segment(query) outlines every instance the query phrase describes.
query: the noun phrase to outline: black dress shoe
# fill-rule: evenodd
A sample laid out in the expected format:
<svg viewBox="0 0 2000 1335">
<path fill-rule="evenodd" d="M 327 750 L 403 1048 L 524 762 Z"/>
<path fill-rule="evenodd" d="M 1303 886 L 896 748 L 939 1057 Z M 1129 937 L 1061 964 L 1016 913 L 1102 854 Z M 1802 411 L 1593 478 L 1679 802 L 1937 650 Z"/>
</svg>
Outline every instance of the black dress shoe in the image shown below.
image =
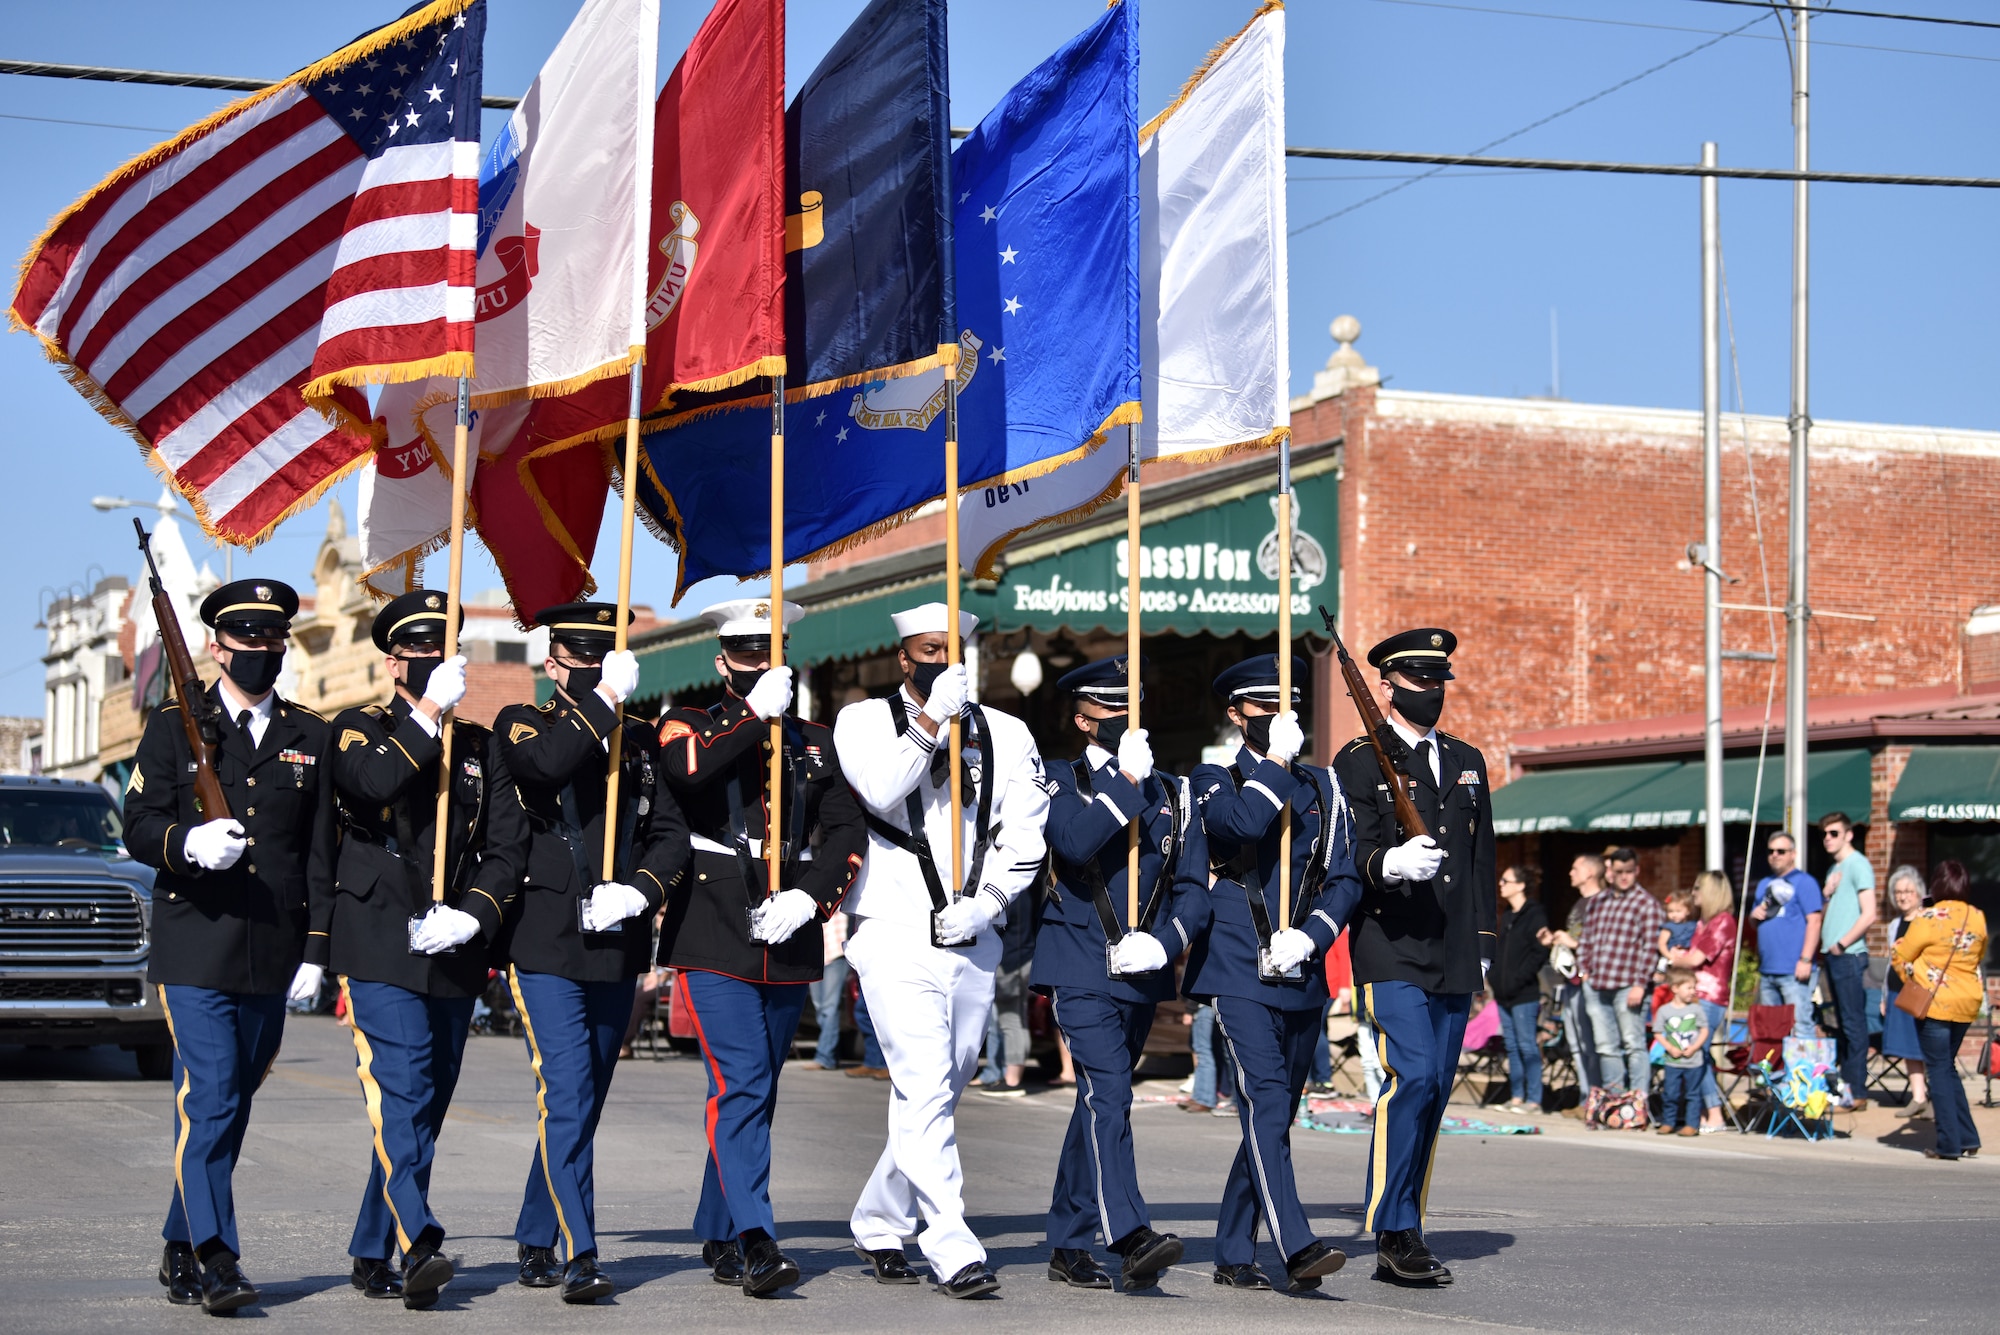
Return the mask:
<svg viewBox="0 0 2000 1335">
<path fill-rule="evenodd" d="M 870 1250 L 857 1245 L 854 1249 L 857 1255 L 872 1265 L 876 1282 L 881 1284 L 898 1285 L 911 1285 L 921 1282 L 921 1276 L 909 1263 L 904 1252 L 899 1249 Z"/>
<path fill-rule="evenodd" d="M 202 1293 L 200 1265 L 192 1248 L 188 1243 L 170 1242 L 165 1245 L 158 1273 L 159 1284 L 167 1288 L 170 1303 L 177 1305 L 194 1305 L 201 1302 Z"/>
<path fill-rule="evenodd" d="M 450 1260 L 439 1252 L 435 1246 L 419 1243 L 405 1254 L 402 1280 L 404 1304 L 407 1309 L 418 1310 L 430 1307 L 436 1303 L 443 1288 L 453 1277 L 455 1272 Z"/>
<path fill-rule="evenodd" d="M 354 1258 L 350 1281 L 352 1287 L 370 1299 L 387 1299 L 401 1297 L 404 1292 L 402 1278 L 386 1260 L 374 1258 Z"/>
<path fill-rule="evenodd" d="M 534 1288 L 554 1287 L 562 1282 L 563 1270 L 555 1258 L 552 1247 L 517 1245 L 517 1284 Z"/>
<path fill-rule="evenodd" d="M 704 1241 L 702 1255 L 703 1264 L 711 1267 L 713 1282 L 730 1285 L 741 1285 L 745 1272 L 742 1249 L 735 1239 L 723 1241 Z"/>
<path fill-rule="evenodd" d="M 1141 1228 L 1121 1241 L 1119 1248 L 1123 1256 L 1122 1279 L 1124 1289 L 1129 1292 L 1151 1288 L 1158 1283 L 1160 1272 L 1182 1260 L 1184 1245 L 1177 1235 L 1157 1233 L 1148 1228 Z"/>
<path fill-rule="evenodd" d="M 999 1280 L 983 1262 L 974 1262 L 964 1267 L 949 1279 L 938 1284 L 939 1289 L 945 1296 L 956 1299 L 968 1299 L 989 1293 L 999 1288 Z"/>
<path fill-rule="evenodd" d="M 1377 1277 L 1399 1283 L 1430 1286 L 1442 1286 L 1452 1282 L 1451 1272 L 1431 1253 L 1418 1228 L 1408 1228 L 1377 1233 Z"/>
<path fill-rule="evenodd" d="M 212 1314 L 231 1312 L 259 1301 L 259 1293 L 241 1269 L 236 1258 L 225 1253 L 203 1269 L 201 1303 L 205 1312 Z"/>
<path fill-rule="evenodd" d="M 1055 1248 L 1048 1263 L 1047 1275 L 1049 1280 L 1064 1283 L 1071 1287 L 1098 1290 L 1110 1289 L 1114 1285 L 1111 1277 L 1098 1263 L 1090 1251 L 1085 1249 Z"/>
<path fill-rule="evenodd" d="M 763 1296 L 797 1284 L 801 1278 L 797 1264 L 782 1252 L 776 1240 L 768 1236 L 760 1236 L 748 1240 L 744 1250 L 744 1274 L 741 1288 L 746 1296 Z"/>
<path fill-rule="evenodd" d="M 1287 1259 L 1288 1291 L 1298 1292 L 1319 1289 L 1321 1278 L 1342 1269 L 1347 1259 L 1345 1252 L 1322 1241 L 1316 1241 Z"/>
<path fill-rule="evenodd" d="M 600 1270 L 594 1253 L 585 1253 L 574 1258 L 568 1263 L 562 1283 L 561 1294 L 562 1301 L 569 1304 L 586 1305 L 612 1295 L 616 1285 Z"/>
<path fill-rule="evenodd" d="M 1216 1265 L 1212 1282 L 1216 1284 L 1242 1290 L 1269 1291 L 1272 1287 L 1270 1280 L 1254 1262 L 1236 1265 Z"/>
</svg>

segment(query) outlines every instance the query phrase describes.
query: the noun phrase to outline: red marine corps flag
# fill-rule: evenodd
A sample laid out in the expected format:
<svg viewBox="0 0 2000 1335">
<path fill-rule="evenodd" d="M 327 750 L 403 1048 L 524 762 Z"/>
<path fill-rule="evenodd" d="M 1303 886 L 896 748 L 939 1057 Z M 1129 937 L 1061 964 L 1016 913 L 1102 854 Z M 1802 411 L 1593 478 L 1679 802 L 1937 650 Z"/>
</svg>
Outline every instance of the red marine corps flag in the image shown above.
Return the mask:
<svg viewBox="0 0 2000 1335">
<path fill-rule="evenodd" d="M 471 372 L 483 0 L 434 0 L 267 89 L 239 101 L 122 167 L 56 219 L 26 258 L 10 312 L 103 415 L 141 441 L 151 461 L 190 501 L 211 537 L 251 545 L 369 455 L 365 384 Z"/>
</svg>

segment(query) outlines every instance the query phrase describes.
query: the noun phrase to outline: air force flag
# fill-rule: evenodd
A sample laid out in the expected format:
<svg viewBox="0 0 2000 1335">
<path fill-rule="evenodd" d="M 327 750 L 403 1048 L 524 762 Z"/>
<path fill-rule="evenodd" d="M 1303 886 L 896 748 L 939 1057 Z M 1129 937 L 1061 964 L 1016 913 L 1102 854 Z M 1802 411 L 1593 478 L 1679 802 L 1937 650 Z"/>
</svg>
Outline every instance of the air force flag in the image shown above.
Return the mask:
<svg viewBox="0 0 2000 1335">
<path fill-rule="evenodd" d="M 952 368 L 960 391 L 961 479 L 968 486 L 1003 488 L 1095 451 L 1113 426 L 1139 420 L 1140 299 L 1136 12 L 1133 0 L 1123 0 L 1016 85 L 952 156 L 958 355 Z M 947 368 L 793 402 L 786 409 L 785 549 L 788 561 L 813 560 L 887 529 L 942 494 Z M 703 577 L 769 573 L 767 406 L 699 417 L 648 437 L 641 500 L 665 528 L 682 536 L 678 594 Z"/>
</svg>

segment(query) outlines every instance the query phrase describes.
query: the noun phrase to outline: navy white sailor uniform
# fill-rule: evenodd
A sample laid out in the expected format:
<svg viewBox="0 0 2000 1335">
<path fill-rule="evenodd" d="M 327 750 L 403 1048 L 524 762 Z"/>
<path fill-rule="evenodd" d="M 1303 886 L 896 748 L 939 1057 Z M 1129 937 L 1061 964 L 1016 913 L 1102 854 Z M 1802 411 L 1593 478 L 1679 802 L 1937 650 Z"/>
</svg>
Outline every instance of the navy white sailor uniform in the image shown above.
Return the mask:
<svg viewBox="0 0 2000 1335">
<path fill-rule="evenodd" d="M 1435 729 L 1422 739 L 1391 723 L 1417 811 L 1446 856 L 1431 882 L 1391 881 L 1383 870 L 1383 855 L 1406 841 L 1395 817 L 1392 795 L 1366 737 L 1350 742 L 1335 758 L 1335 769 L 1352 803 L 1356 860 L 1365 886 L 1351 937 L 1353 976 L 1365 1011 L 1372 1016 L 1385 1080 L 1374 1114 L 1363 1227 L 1380 1232 L 1420 1227 L 1441 1119 L 1455 1074 L 1472 994 L 1483 988 L 1481 961 L 1494 953 L 1497 909 L 1496 852 L 1485 760 L 1477 747 Z"/>
<path fill-rule="evenodd" d="M 1032 986 L 1049 996 L 1076 1068 L 1079 1089 L 1059 1160 L 1048 1220 L 1050 1248 L 1088 1250 L 1096 1232 L 1111 1246 L 1151 1222 L 1138 1182 L 1131 1125 L 1132 1078 L 1159 1003 L 1177 994 L 1175 962 L 1201 936 L 1210 921 L 1206 841 L 1193 813 L 1189 781 L 1157 771 L 1137 786 L 1120 772 L 1116 757 L 1092 744 L 1081 762 L 1053 764 L 1046 773 L 1050 800 L 1045 836 L 1053 856 L 1054 886 L 1042 905 L 1030 978 Z M 1110 976 L 1106 948 L 1135 927 L 1128 915 L 1128 827 L 1135 818 L 1140 822 L 1140 929 L 1160 942 L 1169 964 L 1149 974 Z"/>
<path fill-rule="evenodd" d="M 436 1144 L 458 1077 L 475 1000 L 485 988 L 507 912 L 519 897 L 528 849 L 528 818 L 499 748 L 487 728 L 465 721 L 454 722 L 450 763 L 442 767 L 450 786 L 445 904 L 479 919 L 480 934 L 454 950 L 429 956 L 410 952 L 409 920 L 431 906 L 441 740 L 400 693 L 390 705 L 348 709 L 336 717 L 333 772 L 343 824 L 335 897 L 314 928 L 328 935 L 329 965 L 346 998 L 373 1141 L 370 1172 L 348 1251 L 357 1258 L 386 1259 L 419 1243 L 439 1247 L 445 1231 L 429 1207 L 428 1188 Z"/>
<path fill-rule="evenodd" d="M 512 704 L 499 712 L 493 728 L 530 820 L 530 844 L 523 893 L 502 940 L 512 988 L 537 1080 L 538 1137 L 514 1237 L 525 1247 L 562 1247 L 568 1260 L 595 1253 L 593 1139 L 631 1014 L 636 976 L 647 968 L 653 945 L 653 919 L 688 865 L 688 835 L 680 810 L 658 774 L 657 740 L 649 721 L 614 708 L 592 689 L 576 702 L 560 692 L 540 707 Z M 608 741 L 622 714 L 621 770 L 614 878 L 639 890 L 646 909 L 603 932 L 582 932 L 578 907 L 602 878 Z"/>
<path fill-rule="evenodd" d="M 1190 777 L 1216 880 L 1211 886 L 1212 923 L 1189 957 L 1182 990 L 1192 997 L 1213 999 L 1238 1095 L 1243 1141 L 1227 1179 L 1219 1211 L 1214 1258 L 1219 1267 L 1254 1263 L 1259 1214 L 1285 1259 L 1318 1242 L 1297 1194 L 1290 1152 L 1290 1128 L 1311 1068 L 1315 1043 L 1326 1042 L 1321 1019 L 1328 994 L 1323 959 L 1362 894 L 1351 854 L 1352 826 L 1340 788 L 1326 769 L 1300 764 L 1280 765 L 1243 746 L 1233 766 L 1199 765 Z M 1267 936 L 1290 925 L 1311 937 L 1315 948 L 1296 981 L 1262 979 L 1258 974 L 1258 953 Z M 1279 920 L 1280 811 L 1289 800 L 1292 809 L 1291 922 Z"/>
<path fill-rule="evenodd" d="M 771 1129 L 778 1079 L 807 998 L 808 986 L 823 975 L 824 947 L 820 925 L 838 911 L 859 872 L 868 838 L 861 808 L 841 771 L 830 727 L 785 715 L 782 887 L 804 890 L 819 906 L 819 915 L 782 943 L 768 945 L 750 938 L 747 913 L 768 896 L 768 864 L 760 857 L 767 834 L 770 725 L 733 694 L 711 710 L 678 709 L 667 712 L 660 726 L 660 766 L 693 832 L 692 873 L 670 894 L 658 959 L 676 968 L 710 1078 L 705 1123 L 709 1149 L 694 1229 L 706 1241 L 730 1241 L 754 1229 L 776 1234 L 770 1195 Z"/>
<path fill-rule="evenodd" d="M 249 845 L 233 867 L 209 871 L 186 858 L 186 834 L 209 818 L 195 807 L 192 756 L 177 703 L 162 705 L 147 722 L 125 794 L 125 843 L 135 859 L 158 870 L 153 896 L 149 980 L 158 987 L 174 1047 L 174 1190 L 162 1237 L 202 1249 L 216 1243 L 240 1256 L 231 1182 L 255 1095 L 277 1056 L 284 1028 L 285 994 L 302 960 L 324 961 L 324 936 L 308 942 L 309 906 L 331 902 L 337 822 L 327 761 L 332 752 L 328 723 L 311 710 L 273 695 L 258 710 L 266 716 L 257 740 L 231 720 L 228 694 L 215 684 L 206 693 L 223 714 L 215 763 L 218 780 Z"/>
</svg>

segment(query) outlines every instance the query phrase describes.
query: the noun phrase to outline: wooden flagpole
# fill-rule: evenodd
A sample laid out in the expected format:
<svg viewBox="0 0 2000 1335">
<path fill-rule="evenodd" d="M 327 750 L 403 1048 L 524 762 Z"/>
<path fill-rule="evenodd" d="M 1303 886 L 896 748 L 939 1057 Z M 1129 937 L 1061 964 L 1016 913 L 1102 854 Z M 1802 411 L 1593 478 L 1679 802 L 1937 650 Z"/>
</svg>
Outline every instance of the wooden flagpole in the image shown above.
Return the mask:
<svg viewBox="0 0 2000 1335">
<path fill-rule="evenodd" d="M 1128 587 L 1126 676 L 1128 699 L 1128 731 L 1141 727 L 1141 550 L 1140 441 L 1138 424 L 1128 425 L 1129 459 L 1126 495 Z M 1127 879 L 1127 932 L 1139 930 L 1140 820 L 1128 822 Z"/>
<path fill-rule="evenodd" d="M 638 469 L 643 371 L 643 357 L 635 358 L 629 373 L 630 388 L 623 468 L 621 539 L 614 651 L 622 652 L 627 649 Z M 602 860 L 602 880 L 615 880 L 624 711 L 621 704 L 608 744 L 609 763 L 605 791 L 605 833 Z"/>
<path fill-rule="evenodd" d="M 770 665 L 773 670 L 784 666 L 784 426 L 785 374 L 772 376 L 773 394 L 771 427 L 770 532 Z M 774 896 L 781 890 L 783 824 L 782 819 L 783 713 L 771 719 L 769 746 L 770 756 L 768 818 L 765 824 L 764 851 L 767 862 L 767 897 Z"/>
<path fill-rule="evenodd" d="M 450 519 L 444 658 L 449 659 L 458 653 L 464 534 L 468 487 L 467 464 L 470 411 L 470 377 L 459 377 L 453 444 L 452 484 L 453 488 Z M 432 903 L 442 903 L 446 890 L 450 784 L 454 713 L 446 712 L 440 720 L 441 755 L 434 831 L 433 882 Z"/>
<path fill-rule="evenodd" d="M 945 500 L 948 666 L 958 666 L 962 659 L 959 631 L 960 608 L 958 367 L 954 348 L 954 360 L 946 366 L 947 381 L 944 502 Z M 954 901 L 958 896 L 963 869 L 963 807 L 960 785 L 962 736 L 960 716 L 954 713 L 948 724 L 950 842 L 951 860 L 947 892 Z"/>
<path fill-rule="evenodd" d="M 1279 553 L 1278 593 L 1278 707 L 1280 714 L 1292 708 L 1293 672 L 1292 667 L 1291 590 L 1292 552 L 1292 501 L 1290 440 L 1288 435 L 1280 443 L 1277 530 Z M 1292 836 L 1291 806 L 1289 798 L 1280 811 L 1281 827 L 1279 858 L 1280 894 L 1278 917 L 1281 931 L 1291 926 L 1291 878 Z"/>
</svg>

